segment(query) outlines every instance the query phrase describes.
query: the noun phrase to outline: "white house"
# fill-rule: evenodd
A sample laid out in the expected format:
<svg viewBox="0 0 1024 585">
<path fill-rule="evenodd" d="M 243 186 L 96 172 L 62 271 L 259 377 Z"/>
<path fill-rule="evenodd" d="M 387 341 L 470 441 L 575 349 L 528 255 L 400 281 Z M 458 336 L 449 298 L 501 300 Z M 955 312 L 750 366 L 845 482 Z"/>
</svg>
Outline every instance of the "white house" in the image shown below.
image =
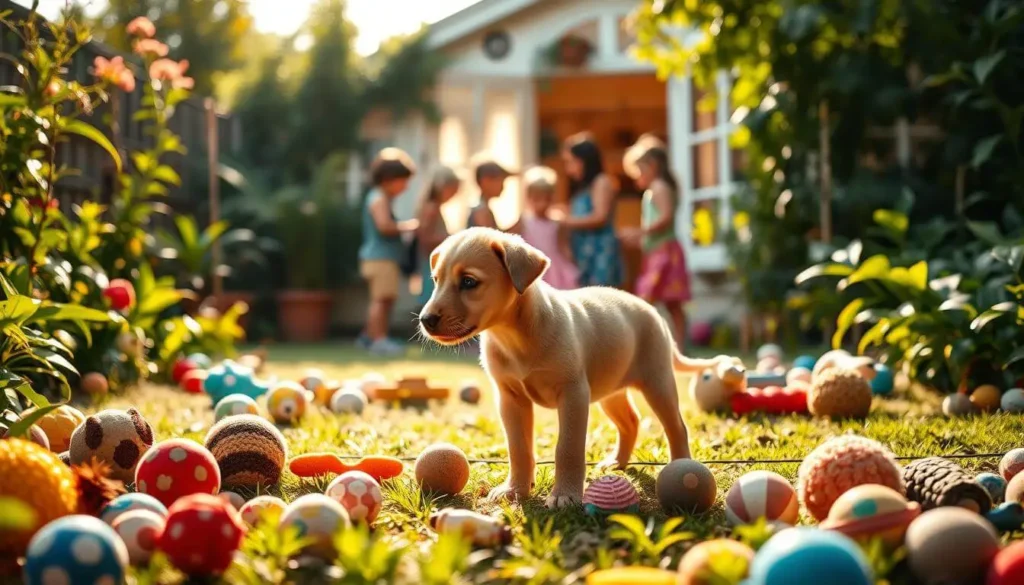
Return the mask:
<svg viewBox="0 0 1024 585">
<path fill-rule="evenodd" d="M 439 162 L 466 170 L 465 193 L 444 212 L 451 224 L 461 226 L 477 195 L 467 168 L 473 154 L 484 151 L 511 168 L 525 168 L 534 164 L 548 164 L 559 170 L 559 145 L 566 136 L 585 130 L 593 132 L 606 155 L 606 169 L 623 182 L 616 220 L 623 225 L 639 222 L 639 203 L 620 167 L 623 151 L 642 133 L 653 132 L 668 139 L 674 170 L 683 186 L 685 203 L 678 212 L 677 226 L 693 276 L 697 302 L 691 308 L 691 320 L 707 321 L 719 315 L 734 319 L 738 300 L 735 283 L 722 277 L 728 263 L 724 240 L 731 217 L 729 202 L 741 154 L 731 151 L 727 139 L 732 129 L 727 101 L 721 99 L 715 111 L 697 111 L 699 94 L 687 76 L 659 82 L 652 67 L 629 56 L 631 37 L 625 23 L 637 0 L 483 0 L 433 25 L 428 32 L 428 44 L 449 59 L 435 96 L 444 118 L 437 128 L 417 119 L 405 121 L 378 138 L 406 149 L 423 169 Z M 519 214 L 522 196 L 518 182 L 512 179 L 493 209 L 500 223 L 511 224 Z M 416 194 L 402 198 L 396 210 L 401 217 L 413 214 Z M 718 80 L 718 95 L 727 95 L 730 81 L 724 73 Z M 590 48 L 581 61 L 578 46 Z M 637 257 L 627 261 L 635 271 Z"/>
</svg>

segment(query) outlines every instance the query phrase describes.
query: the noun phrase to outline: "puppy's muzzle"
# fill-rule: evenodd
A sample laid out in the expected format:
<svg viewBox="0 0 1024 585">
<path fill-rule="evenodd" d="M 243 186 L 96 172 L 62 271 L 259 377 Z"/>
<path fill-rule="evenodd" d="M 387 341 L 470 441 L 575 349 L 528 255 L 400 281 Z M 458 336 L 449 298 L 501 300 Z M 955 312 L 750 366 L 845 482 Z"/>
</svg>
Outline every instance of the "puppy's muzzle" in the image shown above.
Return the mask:
<svg viewBox="0 0 1024 585">
<path fill-rule="evenodd" d="M 438 332 L 438 327 L 441 321 L 441 315 L 434 313 L 424 313 L 419 315 L 419 322 L 427 332 L 433 334 Z"/>
</svg>

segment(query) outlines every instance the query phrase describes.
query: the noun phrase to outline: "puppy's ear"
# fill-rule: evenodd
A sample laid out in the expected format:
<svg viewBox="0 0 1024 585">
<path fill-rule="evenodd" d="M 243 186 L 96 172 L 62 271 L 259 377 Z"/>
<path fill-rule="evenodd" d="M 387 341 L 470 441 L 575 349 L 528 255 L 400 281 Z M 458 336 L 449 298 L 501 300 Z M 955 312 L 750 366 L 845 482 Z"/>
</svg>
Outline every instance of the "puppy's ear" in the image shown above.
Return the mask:
<svg viewBox="0 0 1024 585">
<path fill-rule="evenodd" d="M 431 270 L 435 269 L 440 255 L 440 246 L 432 251 L 429 257 L 429 261 Z"/>
<path fill-rule="evenodd" d="M 517 292 L 521 294 L 545 272 L 551 262 L 542 252 L 527 244 L 519 237 L 506 237 L 494 239 L 491 243 L 491 247 L 502 262 L 506 269 Z"/>
</svg>

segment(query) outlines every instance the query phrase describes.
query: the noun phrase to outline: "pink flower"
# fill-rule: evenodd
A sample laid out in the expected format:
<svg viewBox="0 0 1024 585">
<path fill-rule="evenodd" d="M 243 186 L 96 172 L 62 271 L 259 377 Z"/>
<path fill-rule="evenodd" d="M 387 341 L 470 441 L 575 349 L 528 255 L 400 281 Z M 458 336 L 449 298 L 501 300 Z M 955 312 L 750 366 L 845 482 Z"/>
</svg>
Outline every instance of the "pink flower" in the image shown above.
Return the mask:
<svg viewBox="0 0 1024 585">
<path fill-rule="evenodd" d="M 94 61 L 93 72 L 94 76 L 105 82 L 115 85 L 126 92 L 132 92 L 135 88 L 135 78 L 133 73 L 125 65 L 123 57 L 117 56 L 109 60 L 101 56 L 97 56 Z"/>
<path fill-rule="evenodd" d="M 136 80 L 134 74 L 126 68 L 120 74 L 116 83 L 119 88 L 126 93 L 130 93 L 134 91 L 136 86 Z"/>
<path fill-rule="evenodd" d="M 136 40 L 133 45 L 133 49 L 135 53 L 144 56 L 166 57 L 169 51 L 168 46 L 158 40 L 145 38 Z"/>
<path fill-rule="evenodd" d="M 183 60 L 179 62 L 169 59 L 158 59 L 151 64 L 149 71 L 150 76 L 153 80 L 170 82 L 172 88 L 191 89 L 194 87 L 194 79 L 185 76 L 184 73 L 189 69 L 189 60 Z"/>
<path fill-rule="evenodd" d="M 126 32 L 130 35 L 142 38 L 153 38 L 156 32 L 156 28 L 153 22 L 149 19 L 145 17 L 137 17 L 130 22 L 126 27 Z"/>
</svg>

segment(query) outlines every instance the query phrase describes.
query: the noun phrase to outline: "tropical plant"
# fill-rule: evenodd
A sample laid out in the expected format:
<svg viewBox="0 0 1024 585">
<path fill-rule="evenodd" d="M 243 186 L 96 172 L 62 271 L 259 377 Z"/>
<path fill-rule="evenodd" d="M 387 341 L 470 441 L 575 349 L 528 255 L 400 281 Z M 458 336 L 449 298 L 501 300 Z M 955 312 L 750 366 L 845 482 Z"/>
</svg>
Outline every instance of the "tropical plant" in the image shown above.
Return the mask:
<svg viewBox="0 0 1024 585">
<path fill-rule="evenodd" d="M 231 275 L 232 267 L 250 263 L 262 265 L 267 261 L 263 251 L 268 245 L 267 240 L 258 238 L 252 230 L 239 228 L 231 229 L 226 221 L 217 221 L 202 229 L 192 216 L 179 215 L 174 218 L 177 234 L 162 229 L 158 231 L 156 256 L 167 261 L 174 268 L 178 285 L 199 292 L 206 292 L 208 276 L 215 274 L 225 277 Z M 213 248 L 219 242 L 224 255 L 218 265 L 213 266 Z"/>
</svg>

